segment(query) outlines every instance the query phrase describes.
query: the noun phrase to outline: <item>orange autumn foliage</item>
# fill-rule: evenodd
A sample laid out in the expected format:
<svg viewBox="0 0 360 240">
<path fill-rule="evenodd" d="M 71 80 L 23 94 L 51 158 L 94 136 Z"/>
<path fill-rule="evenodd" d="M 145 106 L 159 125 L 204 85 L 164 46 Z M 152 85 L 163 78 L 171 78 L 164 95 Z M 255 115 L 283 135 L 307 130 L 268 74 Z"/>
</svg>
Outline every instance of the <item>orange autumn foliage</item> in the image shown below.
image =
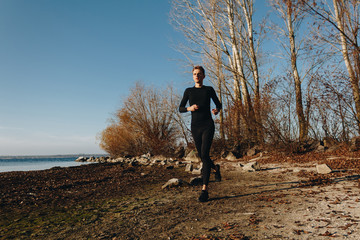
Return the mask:
<svg viewBox="0 0 360 240">
<path fill-rule="evenodd" d="M 110 154 L 111 156 L 138 155 L 149 152 L 155 155 L 165 155 L 169 156 L 174 151 L 179 135 L 178 126 L 174 120 L 174 115 L 177 110 L 177 103 L 171 101 L 172 97 L 167 92 L 152 88 L 145 88 L 142 84 L 138 83 L 131 91 L 129 96 L 125 101 L 122 108 L 119 109 L 111 125 L 106 128 L 101 134 L 100 141 L 100 147 Z"/>
</svg>

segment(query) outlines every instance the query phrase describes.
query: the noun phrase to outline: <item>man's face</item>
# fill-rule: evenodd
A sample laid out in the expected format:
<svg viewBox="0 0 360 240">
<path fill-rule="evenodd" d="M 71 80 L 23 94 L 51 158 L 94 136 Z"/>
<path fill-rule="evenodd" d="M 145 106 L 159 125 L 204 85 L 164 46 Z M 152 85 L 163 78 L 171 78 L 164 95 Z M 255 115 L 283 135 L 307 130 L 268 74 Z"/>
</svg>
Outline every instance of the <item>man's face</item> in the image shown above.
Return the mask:
<svg viewBox="0 0 360 240">
<path fill-rule="evenodd" d="M 203 78 L 204 80 L 205 76 L 200 69 L 195 69 L 193 72 L 193 79 L 195 83 L 202 84 L 203 82 Z"/>
</svg>

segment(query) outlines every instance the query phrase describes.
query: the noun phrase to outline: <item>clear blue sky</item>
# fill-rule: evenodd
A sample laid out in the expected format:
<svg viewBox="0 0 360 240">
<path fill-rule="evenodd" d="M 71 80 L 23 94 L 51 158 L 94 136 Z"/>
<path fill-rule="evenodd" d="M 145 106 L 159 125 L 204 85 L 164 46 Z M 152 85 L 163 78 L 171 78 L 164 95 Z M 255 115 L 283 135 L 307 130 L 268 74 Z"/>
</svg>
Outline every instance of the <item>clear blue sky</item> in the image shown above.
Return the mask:
<svg viewBox="0 0 360 240">
<path fill-rule="evenodd" d="M 169 23 L 170 4 L 168 0 L 135 0 L 129 1 L 107 0 L 0 0 L 0 155 L 24 155 L 102 153 L 95 136 L 108 126 L 108 120 L 116 110 L 120 108 L 122 101 L 136 81 L 142 81 L 147 84 L 162 86 L 173 83 L 185 85 L 186 79 L 178 62 L 171 60 L 182 57 L 173 49 L 172 42 L 180 36 Z"/>
<path fill-rule="evenodd" d="M 44 155 L 53 154 L 104 153 L 99 147 L 96 137 L 109 123 L 108 121 L 120 106 L 137 80 L 147 84 L 163 87 L 170 84 L 181 92 L 191 81 L 191 75 L 185 73 L 180 63 L 174 59 L 185 59 L 173 47 L 173 43 L 183 40 L 181 34 L 175 31 L 169 23 L 170 0 L 17 0 L 0 0 L 0 155 Z M 263 1 L 259 0 L 254 4 L 261 8 L 265 7 Z"/>
</svg>

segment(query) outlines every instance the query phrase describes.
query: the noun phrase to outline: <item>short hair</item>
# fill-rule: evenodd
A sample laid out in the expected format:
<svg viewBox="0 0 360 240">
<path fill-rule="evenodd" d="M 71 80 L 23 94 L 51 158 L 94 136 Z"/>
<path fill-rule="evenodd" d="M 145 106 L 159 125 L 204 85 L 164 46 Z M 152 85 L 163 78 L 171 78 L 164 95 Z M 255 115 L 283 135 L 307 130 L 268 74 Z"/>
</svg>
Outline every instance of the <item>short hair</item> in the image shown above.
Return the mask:
<svg viewBox="0 0 360 240">
<path fill-rule="evenodd" d="M 196 65 L 198 66 L 194 66 L 192 72 L 196 69 L 199 69 L 205 76 L 205 70 L 202 66 Z"/>
</svg>

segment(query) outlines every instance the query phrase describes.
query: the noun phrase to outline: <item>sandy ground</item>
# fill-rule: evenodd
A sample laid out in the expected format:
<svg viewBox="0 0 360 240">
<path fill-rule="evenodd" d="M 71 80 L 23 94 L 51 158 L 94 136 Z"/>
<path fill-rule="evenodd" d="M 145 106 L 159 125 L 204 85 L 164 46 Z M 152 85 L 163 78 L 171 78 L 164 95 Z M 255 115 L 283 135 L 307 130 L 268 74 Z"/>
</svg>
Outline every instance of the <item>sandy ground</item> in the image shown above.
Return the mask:
<svg viewBox="0 0 360 240">
<path fill-rule="evenodd" d="M 52 201 L 47 198 L 48 194 L 39 187 L 35 193 L 33 188 L 31 193 L 40 196 L 35 202 L 21 203 L 18 196 L 27 196 L 30 190 L 23 186 L 22 178 L 27 179 L 30 188 L 35 174 L 26 173 L 0 174 L 0 183 L 8 185 L 18 180 L 18 185 L 14 183 L 10 189 L 0 191 L 2 197 L 1 208 L 0 239 L 168 239 L 343 239 L 360 239 L 360 214 L 359 175 L 352 171 L 341 171 L 325 175 L 316 174 L 315 163 L 298 164 L 292 163 L 261 163 L 261 171 L 245 172 L 238 168 L 238 163 L 218 162 L 222 167 L 223 182 L 215 183 L 213 175 L 210 184 L 210 200 L 204 204 L 197 201 L 200 187 L 184 185 L 180 187 L 161 190 L 161 186 L 170 178 L 177 177 L 188 182 L 192 175 L 185 173 L 184 167 L 169 169 L 165 166 L 156 168 L 146 167 L 132 167 L 116 164 L 108 164 L 55 169 L 58 173 L 76 171 L 79 178 L 65 182 L 52 189 Z M 38 178 L 37 183 L 44 186 L 51 186 L 51 180 L 41 182 Z M 89 178 L 88 174 L 98 177 L 94 184 Z M 50 171 L 39 171 L 45 176 L 55 174 Z M 88 181 L 79 181 L 85 177 Z M 103 177 L 98 176 L 106 171 Z"/>
</svg>

